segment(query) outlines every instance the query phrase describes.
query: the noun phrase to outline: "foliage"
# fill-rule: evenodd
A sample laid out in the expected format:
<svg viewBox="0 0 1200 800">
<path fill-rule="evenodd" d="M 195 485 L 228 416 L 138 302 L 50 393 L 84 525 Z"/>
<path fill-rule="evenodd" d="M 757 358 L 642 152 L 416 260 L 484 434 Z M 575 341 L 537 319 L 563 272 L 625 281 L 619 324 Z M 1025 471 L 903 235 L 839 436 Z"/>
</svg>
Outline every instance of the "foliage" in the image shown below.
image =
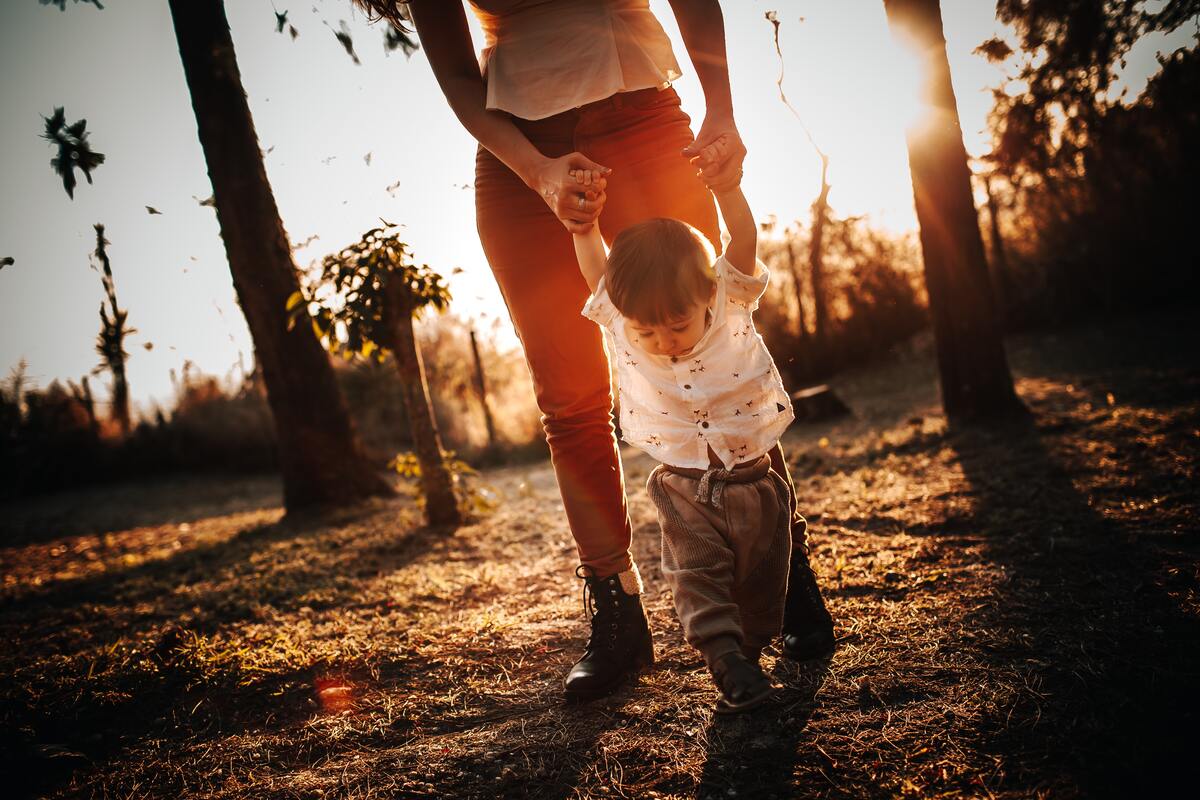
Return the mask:
<svg viewBox="0 0 1200 800">
<path fill-rule="evenodd" d="M 404 309 L 389 309 L 388 289 L 397 281 L 402 287 L 404 300 L 410 307 L 413 318 L 420 318 L 427 308 L 441 313 L 448 307 L 451 297 L 443 277 L 426 264 L 418 265 L 412 262 L 410 249 L 395 232 L 398 227 L 384 221 L 384 225 L 367 231 L 360 241 L 324 258 L 306 301 L 303 290 L 288 298 L 289 328 L 311 309 L 313 329 L 326 348 L 348 360 L 360 357 L 382 360 L 391 342 L 392 313 L 404 313 Z"/>
<path fill-rule="evenodd" d="M 766 224 L 760 242 L 760 256 L 772 271 L 767 293 L 754 322 L 776 360 L 793 384 L 807 384 L 884 354 L 891 347 L 907 339 L 926 324 L 919 251 L 911 236 L 898 236 L 874 227 L 861 217 L 827 220 L 824 238 L 824 289 L 829 312 L 828 329 L 823 343 L 812 337 L 814 301 L 807 260 L 811 229 L 798 221 L 780 231 L 774 221 Z M 793 258 L 799 271 L 806 330 L 799 332 Z"/>
<path fill-rule="evenodd" d="M 78 169 L 83 172 L 89 184 L 93 183 L 91 172 L 106 160 L 104 154 L 91 150 L 86 129 L 86 119 L 82 119 L 68 126 L 65 119 L 65 111 L 63 107 L 56 107 L 51 117 L 44 118 L 45 124 L 42 137 L 56 145 L 58 149 L 56 156 L 51 161 L 51 166 L 61 178 L 65 189 L 71 199 L 77 183 L 74 170 Z"/>
<path fill-rule="evenodd" d="M 1182 5 L 1169 2 L 1157 15 L 1132 17 L 1112 10 L 1103 25 L 1120 28 L 1106 49 L 1087 49 L 1054 55 L 1045 48 L 1067 49 L 1072 35 L 1059 31 L 1059 39 L 1021 54 L 1028 62 L 1038 56 L 1088 74 L 1087 81 L 1063 67 L 1057 78 L 1030 74 L 1033 90 L 1011 95 L 999 90 L 992 120 L 995 132 L 993 150 L 988 156 L 1001 209 L 1001 234 L 1013 255 L 1005 277 L 1009 319 L 1021 324 L 1177 302 L 1194 294 L 1197 279 L 1189 264 L 1195 184 L 1200 175 L 1194 155 L 1200 145 L 1200 115 L 1194 98 L 1200 94 L 1200 57 L 1196 45 L 1159 58 L 1161 68 L 1138 97 L 1128 103 L 1093 94 L 1089 104 L 1072 96 L 1106 86 L 1114 67 L 1103 55 L 1125 54 L 1132 38 L 1178 19 Z M 1049 23 L 1043 14 L 1024 24 L 1027 37 L 1048 36 Z M 1044 86 L 1048 83 L 1065 87 L 1059 96 Z M 1032 38 L 1022 46 L 1035 47 Z"/>
<path fill-rule="evenodd" d="M 481 481 L 479 472 L 470 465 L 456 457 L 455 452 L 443 450 L 442 455 L 443 463 L 451 477 L 453 487 L 460 511 L 465 515 L 482 515 L 493 511 L 500 505 L 496 489 L 490 485 Z M 422 472 L 417 456 L 411 452 L 403 452 L 397 454 L 388 464 L 388 468 L 407 480 L 415 487 L 419 484 Z M 418 491 L 417 496 L 417 505 L 423 505 L 425 498 Z"/>
</svg>

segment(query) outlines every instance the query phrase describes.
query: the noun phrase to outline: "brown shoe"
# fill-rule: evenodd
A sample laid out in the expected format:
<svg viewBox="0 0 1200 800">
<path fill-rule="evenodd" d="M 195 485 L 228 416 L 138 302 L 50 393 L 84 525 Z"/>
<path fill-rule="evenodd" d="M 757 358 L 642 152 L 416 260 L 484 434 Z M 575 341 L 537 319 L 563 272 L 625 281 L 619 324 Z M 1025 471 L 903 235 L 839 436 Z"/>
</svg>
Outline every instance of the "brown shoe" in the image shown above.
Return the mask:
<svg viewBox="0 0 1200 800">
<path fill-rule="evenodd" d="M 741 652 L 733 651 L 720 656 L 710 669 L 722 696 L 718 701 L 714 709 L 717 714 L 730 714 L 744 712 L 761 704 L 772 695 L 774 689 L 759 666 L 748 661 Z"/>
</svg>

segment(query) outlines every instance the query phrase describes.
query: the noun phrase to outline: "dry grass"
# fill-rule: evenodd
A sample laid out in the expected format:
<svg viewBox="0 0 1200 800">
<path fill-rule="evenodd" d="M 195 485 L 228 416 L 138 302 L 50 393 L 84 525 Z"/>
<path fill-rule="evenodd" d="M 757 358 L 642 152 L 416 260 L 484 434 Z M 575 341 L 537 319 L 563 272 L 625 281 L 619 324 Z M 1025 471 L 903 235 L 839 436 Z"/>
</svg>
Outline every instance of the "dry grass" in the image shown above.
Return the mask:
<svg viewBox="0 0 1200 800">
<path fill-rule="evenodd" d="M 1013 361 L 1033 420 L 993 430 L 950 431 L 937 411 L 930 359 L 925 351 L 837 382 L 855 418 L 793 430 L 786 441 L 816 548 L 815 562 L 839 625 L 840 645 L 830 662 L 801 668 L 768 655 L 766 662 L 784 688 L 768 707 L 743 719 L 717 720 L 709 710 L 715 694 L 697 656 L 685 646 L 657 565 L 657 534 L 643 484 L 650 464 L 634 456 L 627 461 L 637 555 L 644 569 L 659 661 L 639 682 L 602 701 L 572 708 L 560 702 L 560 680 L 585 636 L 573 548 L 548 465 L 513 467 L 485 475 L 506 497 L 498 513 L 453 532 L 421 528 L 410 500 L 388 501 L 321 518 L 282 520 L 275 486 L 243 481 L 219 484 L 160 484 L 4 508 L 0 632 L 6 640 L 0 701 L 5 769 L 22 791 L 56 797 L 994 797 L 1153 796 L 1185 775 L 1197 721 L 1195 686 L 1200 649 L 1196 463 L 1200 444 L 1200 368 L 1169 322 L 1133 337 L 1091 332 L 1016 342 Z"/>
</svg>

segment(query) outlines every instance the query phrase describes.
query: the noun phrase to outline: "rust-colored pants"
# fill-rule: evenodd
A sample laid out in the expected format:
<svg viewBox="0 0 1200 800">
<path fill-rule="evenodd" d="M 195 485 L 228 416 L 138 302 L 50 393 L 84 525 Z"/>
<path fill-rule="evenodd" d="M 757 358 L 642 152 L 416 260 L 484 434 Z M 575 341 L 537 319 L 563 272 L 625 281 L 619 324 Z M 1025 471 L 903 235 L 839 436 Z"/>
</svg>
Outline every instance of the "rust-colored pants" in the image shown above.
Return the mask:
<svg viewBox="0 0 1200 800">
<path fill-rule="evenodd" d="M 478 233 L 525 352 L 568 521 L 582 562 L 601 578 L 631 568 L 631 533 L 620 461 L 611 418 L 612 406 L 609 366 L 599 327 L 580 314 L 590 292 L 577 264 L 571 236 L 535 191 L 482 146 L 477 153 L 475 189 Z M 720 252 L 719 218 L 711 195 L 680 151 L 694 139 L 675 90 L 628 92 L 541 120 L 513 119 L 517 126 L 543 154 L 555 158 L 577 150 L 614 171 L 608 178 L 607 202 L 599 221 L 608 242 L 625 227 L 649 218 L 670 217 L 684 220 L 705 234 Z M 790 483 L 782 454 L 777 447 L 771 454 L 774 469 Z M 803 519 L 797 515 L 793 538 L 803 542 Z"/>
</svg>

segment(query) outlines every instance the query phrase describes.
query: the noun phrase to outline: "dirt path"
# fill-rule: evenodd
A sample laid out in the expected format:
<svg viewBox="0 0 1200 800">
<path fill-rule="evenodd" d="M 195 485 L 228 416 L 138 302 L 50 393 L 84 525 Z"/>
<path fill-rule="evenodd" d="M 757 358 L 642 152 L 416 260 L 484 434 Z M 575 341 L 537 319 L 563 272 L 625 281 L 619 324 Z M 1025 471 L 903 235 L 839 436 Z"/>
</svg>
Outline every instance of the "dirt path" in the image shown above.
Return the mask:
<svg viewBox="0 0 1200 800">
<path fill-rule="evenodd" d="M 1022 339 L 1011 344 L 1020 393 L 1034 412 L 1032 420 L 987 431 L 949 432 L 938 408 L 928 352 L 836 381 L 855 417 L 792 430 L 786 442 L 816 547 L 815 561 L 839 625 L 840 644 L 831 662 L 800 669 L 770 655 L 764 660 L 784 688 L 767 709 L 742 719 L 715 721 L 709 710 L 715 696 L 699 658 L 683 643 L 657 563 L 657 532 L 643 486 L 650 464 L 635 456 L 626 461 L 637 556 L 645 574 L 659 663 L 634 686 L 584 707 L 563 706 L 559 682 L 586 635 L 574 554 L 549 466 L 511 467 L 485 476 L 504 499 L 497 512 L 455 532 L 422 529 L 411 501 L 397 500 L 318 520 L 283 521 L 271 481 L 179 481 L 30 502 L 0 509 L 0 636 L 15 645 L 1 653 L 0 721 L 5 768 L 23 792 L 61 796 L 166 797 L 994 797 L 1159 796 L 1187 774 L 1197 728 L 1200 627 L 1197 457 L 1200 452 L 1200 369 L 1175 319 L 1154 328 Z"/>
</svg>

